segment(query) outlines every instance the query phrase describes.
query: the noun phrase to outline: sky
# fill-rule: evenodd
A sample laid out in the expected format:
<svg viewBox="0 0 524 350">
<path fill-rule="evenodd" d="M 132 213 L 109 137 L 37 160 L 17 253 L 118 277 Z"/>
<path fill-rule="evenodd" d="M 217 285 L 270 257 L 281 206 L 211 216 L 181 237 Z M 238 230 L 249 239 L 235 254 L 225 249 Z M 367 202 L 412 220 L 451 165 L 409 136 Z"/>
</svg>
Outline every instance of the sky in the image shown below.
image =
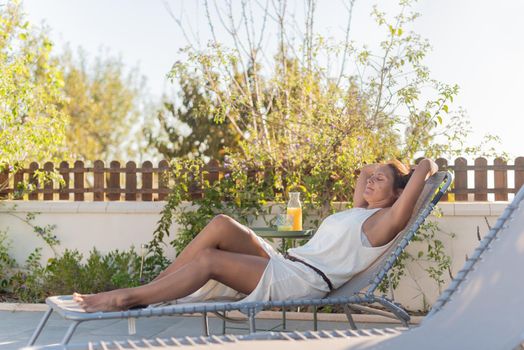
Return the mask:
<svg viewBox="0 0 524 350">
<path fill-rule="evenodd" d="M 420 0 L 413 8 L 423 15 L 415 22 L 414 30 L 429 40 L 432 50 L 425 61 L 434 78 L 447 83 L 460 85 L 460 92 L 452 107 L 456 110 L 459 106 L 466 111 L 471 121 L 473 133 L 468 140 L 469 145 L 476 144 L 488 133 L 499 136 L 503 143 L 496 150 L 507 152 L 511 159 L 517 156 L 524 156 L 523 136 L 524 117 L 520 102 L 524 91 L 524 39 L 524 22 L 520 19 L 524 11 L 524 1 L 518 0 L 483 1 L 463 0 Z M 137 67 L 147 80 L 147 93 L 153 98 L 158 98 L 162 93 L 173 89 L 165 77 L 172 65 L 179 56 L 178 50 L 188 44 L 182 32 L 168 11 L 190 24 L 203 42 L 207 39 L 203 7 L 195 5 L 195 1 L 169 0 L 24 0 L 24 9 L 33 25 L 45 23 L 49 28 L 51 38 L 59 49 L 68 43 L 71 48 L 82 47 L 92 58 L 103 49 L 120 56 L 128 68 Z M 375 2 L 356 0 L 351 25 L 351 39 L 358 43 L 378 42 L 382 37 L 370 16 L 371 4 L 375 3 L 387 11 L 393 9 L 391 0 L 379 0 Z M 322 0 L 317 3 L 315 27 L 319 32 L 342 39 L 347 14 L 340 0 Z M 289 9 L 290 13 L 302 11 L 302 1 L 292 1 Z"/>
</svg>

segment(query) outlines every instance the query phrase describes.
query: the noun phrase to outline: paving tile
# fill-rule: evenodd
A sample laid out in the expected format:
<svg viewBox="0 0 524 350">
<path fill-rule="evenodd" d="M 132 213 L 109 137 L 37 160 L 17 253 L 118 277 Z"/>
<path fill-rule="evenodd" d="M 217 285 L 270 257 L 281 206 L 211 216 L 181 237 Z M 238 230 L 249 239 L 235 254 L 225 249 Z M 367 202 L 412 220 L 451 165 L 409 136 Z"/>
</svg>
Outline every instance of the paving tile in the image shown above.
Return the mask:
<svg viewBox="0 0 524 350">
<path fill-rule="evenodd" d="M 102 320 L 85 322 L 79 325 L 70 343 L 85 343 L 89 341 L 136 340 L 144 338 L 198 336 L 202 335 L 202 317 L 174 316 L 166 317 L 158 317 L 144 318 L 136 320 L 137 331 L 136 335 L 128 335 L 128 327 L 127 320 Z M 27 342 L 43 315 L 43 312 L 9 311 L 0 311 L 0 350 L 13 350 L 25 346 Z M 51 344 L 59 343 L 63 337 L 70 323 L 56 314 L 52 314 L 38 340 L 36 345 Z M 287 320 L 287 329 L 298 330 L 309 330 L 313 328 L 312 321 Z M 280 326 L 280 320 L 268 319 L 256 319 L 257 328 L 268 330 Z M 222 334 L 222 320 L 214 317 L 209 317 L 209 333 L 218 335 Z M 319 322 L 319 329 L 347 329 L 349 325 L 345 322 L 325 322 Z M 229 323 L 228 334 L 248 334 L 247 325 Z M 379 328 L 392 327 L 392 324 L 364 324 L 363 328 Z"/>
</svg>

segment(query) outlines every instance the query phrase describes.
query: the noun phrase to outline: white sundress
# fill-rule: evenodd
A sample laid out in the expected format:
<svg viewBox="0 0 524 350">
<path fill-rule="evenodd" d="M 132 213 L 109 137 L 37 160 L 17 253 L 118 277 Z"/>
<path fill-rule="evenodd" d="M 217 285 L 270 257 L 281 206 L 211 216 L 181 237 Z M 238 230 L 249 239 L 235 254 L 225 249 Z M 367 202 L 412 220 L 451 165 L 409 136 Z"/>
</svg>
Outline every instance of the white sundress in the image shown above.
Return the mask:
<svg viewBox="0 0 524 350">
<path fill-rule="evenodd" d="M 362 226 L 366 219 L 380 209 L 354 208 L 330 215 L 322 222 L 316 233 L 309 242 L 300 247 L 289 249 L 288 253 L 292 256 L 298 258 L 322 271 L 328 278 L 336 289 L 367 267 L 389 247 L 393 240 L 387 244 L 380 247 L 371 247 L 362 231 Z M 322 298 L 329 292 L 329 287 L 322 277 L 310 267 L 300 262 L 287 259 L 264 240 L 260 237 L 256 236 L 261 245 L 270 258 L 261 279 L 253 291 L 248 295 L 243 294 L 215 280 L 211 280 L 198 290 L 186 297 L 176 300 L 177 303 L 195 302 L 213 300 L 239 300 L 239 302 L 254 301 L 275 301 L 304 298 Z"/>
</svg>

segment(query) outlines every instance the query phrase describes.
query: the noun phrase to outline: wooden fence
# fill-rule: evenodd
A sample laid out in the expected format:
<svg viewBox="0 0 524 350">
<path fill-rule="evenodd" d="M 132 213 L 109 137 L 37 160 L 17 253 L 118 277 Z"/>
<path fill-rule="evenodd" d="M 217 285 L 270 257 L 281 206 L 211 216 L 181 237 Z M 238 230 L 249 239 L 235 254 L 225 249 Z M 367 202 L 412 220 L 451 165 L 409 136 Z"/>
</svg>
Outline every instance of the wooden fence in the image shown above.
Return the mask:
<svg viewBox="0 0 524 350">
<path fill-rule="evenodd" d="M 26 169 L 22 169 L 11 175 L 7 170 L 0 174 L 0 184 L 7 184 L 0 191 L 0 199 L 8 198 L 10 194 L 16 199 L 40 200 L 109 201 L 151 201 L 164 200 L 169 192 L 169 185 L 164 174 L 169 170 L 168 162 L 164 160 L 159 162 L 157 167 L 147 160 L 139 167 L 132 161 L 126 163 L 124 167 L 117 161 L 112 161 L 107 168 L 102 161 L 98 160 L 93 163 L 93 167 L 86 167 L 83 161 L 76 161 L 72 167 L 65 161 L 60 163 L 59 167 L 55 169 L 53 163 L 47 161 L 41 169 L 38 163 L 34 162 Z M 456 158 L 452 164 L 442 158 L 435 160 L 441 170 L 451 170 L 454 174 L 454 184 L 450 192 L 451 196 L 445 196 L 442 200 L 469 201 L 488 201 L 488 194 L 494 194 L 494 201 L 508 201 L 508 194 L 515 193 L 524 183 L 524 157 L 519 157 L 514 160 L 513 165 L 509 165 L 502 159 L 496 158 L 490 166 L 485 158 L 476 158 L 471 166 L 465 158 Z M 60 185 L 52 182 L 39 185 L 34 175 L 36 170 L 52 171 L 56 170 L 64 180 L 64 184 Z M 210 182 L 219 181 L 226 171 L 216 160 L 211 160 L 206 167 L 206 177 Z M 25 180 L 35 186 L 36 190 L 24 197 L 17 196 L 17 189 Z M 196 187 L 191 190 L 193 198 L 200 197 L 202 192 L 200 188 Z M 513 180 L 513 186 L 508 185 L 508 173 Z M 256 176 L 256 171 L 248 170 L 249 176 Z"/>
<path fill-rule="evenodd" d="M 455 201 L 488 201 L 488 194 L 494 194 L 494 201 L 507 201 L 510 193 L 516 193 L 524 183 L 524 157 L 517 157 L 514 161 L 514 165 L 508 165 L 504 159 L 500 158 L 494 159 L 493 164 L 489 166 L 486 159 L 481 157 L 475 159 L 471 166 L 465 158 L 460 157 L 455 159 L 453 164 L 448 164 L 447 160 L 440 158 L 436 160 L 440 170 L 452 170 L 454 177 L 454 182 L 452 188 L 449 192 L 453 194 Z M 513 187 L 508 186 L 508 174 L 513 175 Z M 488 180 L 491 176 L 492 187 L 488 187 Z M 443 200 L 449 200 L 447 194 Z"/>
<path fill-rule="evenodd" d="M 64 161 L 55 169 L 54 164 L 50 162 L 45 163 L 41 169 L 37 162 L 32 162 L 27 169 L 21 169 L 11 176 L 7 170 L 0 175 L 0 184 L 7 182 L 7 186 L 0 191 L 0 198 L 7 198 L 11 193 L 15 199 L 23 199 L 17 193 L 18 186 L 25 181 L 36 186 L 36 190 L 25 196 L 29 200 L 67 200 L 82 201 L 86 200 L 101 201 L 107 200 L 112 201 L 124 200 L 129 201 L 139 200 L 143 201 L 164 200 L 169 192 L 167 181 L 163 175 L 169 168 L 168 162 L 164 160 L 159 162 L 158 167 L 154 167 L 150 161 L 145 161 L 139 169 L 133 161 L 127 162 L 123 168 L 118 160 L 110 162 L 109 167 L 105 167 L 104 162 L 98 160 L 93 163 L 93 167 L 86 167 L 82 161 L 76 161 L 71 168 L 68 162 Z M 35 176 L 35 170 L 51 171 L 56 170 L 64 180 L 63 185 L 53 182 L 48 182 L 40 186 Z"/>
</svg>

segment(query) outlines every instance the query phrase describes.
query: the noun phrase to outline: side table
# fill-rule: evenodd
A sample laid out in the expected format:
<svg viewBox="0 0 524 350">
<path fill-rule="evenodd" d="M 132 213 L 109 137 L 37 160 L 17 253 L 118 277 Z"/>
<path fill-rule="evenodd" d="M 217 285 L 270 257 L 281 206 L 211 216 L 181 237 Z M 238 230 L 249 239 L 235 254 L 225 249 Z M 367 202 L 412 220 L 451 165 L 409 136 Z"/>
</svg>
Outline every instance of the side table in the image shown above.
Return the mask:
<svg viewBox="0 0 524 350">
<path fill-rule="evenodd" d="M 293 247 L 295 240 L 300 239 L 309 239 L 315 234 L 315 230 L 311 229 L 296 231 L 278 231 L 276 227 L 252 227 L 251 229 L 259 236 L 263 238 L 277 238 L 281 240 L 281 244 L 280 251 L 282 254 L 286 253 L 286 240 L 291 240 Z M 286 312 L 284 308 L 282 310 L 282 326 L 283 330 L 286 330 Z"/>
<path fill-rule="evenodd" d="M 314 234 L 316 230 L 310 229 L 298 231 L 279 231 L 273 227 L 252 227 L 251 229 L 259 236 L 263 238 L 276 238 L 281 239 L 281 246 L 280 250 L 283 255 L 285 252 L 285 243 L 286 239 L 290 239 L 293 243 L 297 239 L 307 239 L 311 238 Z"/>
</svg>

